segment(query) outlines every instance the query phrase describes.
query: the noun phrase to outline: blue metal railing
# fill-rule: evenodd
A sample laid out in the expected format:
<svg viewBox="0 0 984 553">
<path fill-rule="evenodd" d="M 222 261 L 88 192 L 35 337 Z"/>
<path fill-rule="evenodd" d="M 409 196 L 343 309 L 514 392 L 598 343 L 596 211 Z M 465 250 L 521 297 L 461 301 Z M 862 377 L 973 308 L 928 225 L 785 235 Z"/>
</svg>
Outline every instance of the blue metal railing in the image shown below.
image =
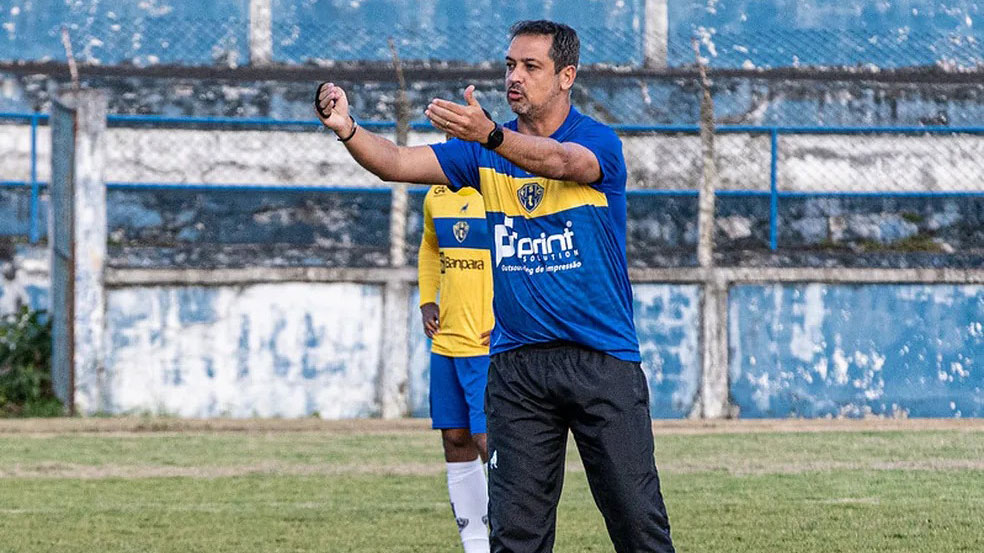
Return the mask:
<svg viewBox="0 0 984 553">
<path fill-rule="evenodd" d="M 47 123 L 49 115 L 38 113 L 23 114 L 19 113 L 6 113 L 0 112 L 0 120 L 17 121 L 27 121 L 30 126 L 30 174 L 28 182 L 0 181 L 0 186 L 9 186 L 13 185 L 30 186 L 30 206 L 28 235 L 31 243 L 36 243 L 40 239 L 39 216 L 40 190 L 43 185 L 37 178 L 37 128 L 42 122 Z"/>
<path fill-rule="evenodd" d="M 716 195 L 723 197 L 769 197 L 769 244 L 772 251 L 778 250 L 780 200 L 787 198 L 830 197 L 907 197 L 911 198 L 984 196 L 984 189 L 976 191 L 891 191 L 868 192 L 818 191 L 803 192 L 780 191 L 778 181 L 779 135 L 838 135 L 842 136 L 883 134 L 906 135 L 942 135 L 963 134 L 984 135 L 984 127 L 840 127 L 726 126 L 715 129 L 718 134 L 768 134 L 770 141 L 769 190 L 717 190 Z M 106 122 L 112 127 L 154 127 L 181 128 L 188 127 L 218 130 L 257 128 L 268 130 L 311 132 L 322 128 L 316 120 L 281 120 L 257 118 L 168 117 L 137 115 L 109 115 Z M 40 192 L 48 184 L 38 180 L 37 166 L 38 162 L 37 132 L 39 126 L 48 122 L 48 115 L 40 113 L 0 113 L 0 122 L 26 123 L 30 125 L 30 176 L 28 181 L 0 180 L 0 187 L 30 187 L 30 201 L 28 235 L 31 242 L 36 243 L 40 238 Z M 132 183 L 112 182 L 106 184 L 109 189 L 143 190 L 155 189 L 203 191 L 224 190 L 267 192 L 294 192 L 298 191 L 387 193 L 387 188 L 327 186 L 242 184 Z M 699 127 L 688 125 L 613 125 L 614 130 L 621 134 L 699 134 Z M 700 192 L 690 189 L 658 190 L 630 190 L 633 195 L 697 196 Z M 395 122 L 366 121 L 359 123 L 364 127 L 380 130 L 395 129 Z M 415 131 L 435 131 L 428 121 L 415 121 L 409 126 Z"/>
</svg>

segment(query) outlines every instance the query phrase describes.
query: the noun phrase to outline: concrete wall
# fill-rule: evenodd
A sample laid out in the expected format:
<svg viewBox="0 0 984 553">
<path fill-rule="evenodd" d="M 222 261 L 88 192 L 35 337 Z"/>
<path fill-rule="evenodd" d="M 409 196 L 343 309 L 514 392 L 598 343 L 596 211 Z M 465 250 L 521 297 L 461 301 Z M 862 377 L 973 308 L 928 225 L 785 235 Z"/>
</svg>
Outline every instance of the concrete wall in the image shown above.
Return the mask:
<svg viewBox="0 0 984 553">
<path fill-rule="evenodd" d="M 730 368 L 730 394 L 742 417 L 806 417 L 879 415 L 925 417 L 984 417 L 984 286 L 918 285 L 871 285 L 859 286 L 803 284 L 799 285 L 738 286 L 731 289 L 729 321 L 731 357 Z"/>
<path fill-rule="evenodd" d="M 378 415 L 377 381 L 381 345 L 379 287 L 347 284 L 303 285 L 284 284 L 231 289 L 173 288 L 123 289 L 109 293 L 110 354 L 107 363 L 108 412 L 148 412 L 186 416 L 322 416 L 330 419 Z M 984 377 L 974 361 L 984 358 L 984 337 L 979 326 L 984 317 L 984 287 L 894 286 L 845 287 L 812 285 L 803 287 L 740 287 L 733 289 L 730 303 L 731 355 L 731 397 L 744 417 L 900 415 L 919 416 L 984 416 Z M 695 402 L 700 377 L 697 328 L 698 292 L 696 286 L 636 285 L 636 317 L 655 419 L 687 417 Z M 427 416 L 427 348 L 412 301 L 411 413 Z"/>
<path fill-rule="evenodd" d="M 312 60 L 388 60 L 387 33 L 377 32 L 353 37 L 352 29 L 386 29 L 397 37 L 405 59 L 432 59 L 477 62 L 498 59 L 498 50 L 487 45 L 503 42 L 509 24 L 519 19 L 551 18 L 571 24 L 581 32 L 584 43 L 581 60 L 588 63 L 640 64 L 646 5 L 645 0 L 603 0 L 552 2 L 520 0 L 503 4 L 489 0 L 364 0 L 357 2 L 338 0 L 271 0 L 274 60 L 297 64 Z M 768 50 L 798 51 L 801 62 L 828 61 L 851 64 L 877 59 L 884 64 L 892 64 L 884 49 L 909 50 L 898 61 L 926 66 L 946 58 L 945 37 L 948 33 L 975 34 L 974 22 L 983 12 L 974 0 L 951 0 L 943 4 L 931 0 L 816 2 L 787 0 L 708 2 L 669 0 L 665 2 L 671 45 L 669 60 L 675 66 L 693 62 L 688 39 L 696 33 L 718 38 L 720 65 L 739 68 L 747 58 L 759 62 L 763 50 L 785 65 L 794 63 L 793 55 L 778 55 Z M 5 7 L 4 41 L 0 42 L 0 59 L 61 59 L 56 30 L 66 23 L 73 27 L 77 54 L 82 60 L 106 64 L 125 62 L 141 65 L 161 63 L 206 64 L 247 62 L 248 0 L 134 2 L 125 0 L 14 0 Z M 851 30 L 889 40 L 887 45 L 863 40 L 845 42 L 840 48 L 823 49 L 822 37 L 806 35 L 804 44 L 775 48 L 775 36 L 768 33 L 775 30 L 792 31 Z M 938 49 L 910 45 L 909 34 L 941 36 Z M 456 32 L 464 26 L 476 41 L 456 41 Z"/>
<path fill-rule="evenodd" d="M 68 26 L 72 34 L 74 54 L 83 62 L 98 64 L 128 63 L 140 66 L 175 63 L 209 65 L 214 63 L 235 64 L 248 62 L 247 16 L 249 0 L 213 0 L 206 2 L 163 0 L 136 2 L 129 0 L 86 0 L 67 2 L 59 0 L 13 0 L 4 4 L 3 25 L 3 39 L 0 43 L 0 60 L 64 60 L 65 56 L 60 40 L 60 27 Z"/>
<path fill-rule="evenodd" d="M 329 133 L 313 132 L 111 128 L 107 133 L 106 181 L 133 183 L 296 185 L 374 187 L 384 183 L 359 167 Z M 984 136 L 852 136 L 782 135 L 779 140 L 778 183 L 783 191 L 974 191 L 984 179 L 984 141 Z M 631 189 L 697 189 L 700 172 L 700 148 L 697 136 L 657 134 L 627 134 L 622 136 Z M 721 189 L 768 190 L 770 185 L 770 141 L 768 135 L 724 134 L 716 139 Z M 30 143 L 28 126 L 0 125 L 0 181 L 28 181 L 30 177 Z M 41 127 L 38 136 L 38 180 L 49 180 L 50 139 L 47 128 Z M 436 133 L 413 132 L 408 139 L 411 146 L 441 141 Z"/>
<path fill-rule="evenodd" d="M 939 125 L 970 126 L 984 122 L 984 84 L 963 80 L 963 75 L 934 77 L 931 82 L 832 80 L 820 72 L 814 80 L 747 77 L 715 77 L 712 87 L 717 122 L 724 124 L 819 126 L 896 125 L 900 126 Z M 83 85 L 110 90 L 110 113 L 185 116 L 267 117 L 284 120 L 313 120 L 310 100 L 317 77 L 300 82 L 254 81 L 240 80 L 236 82 L 181 78 L 177 75 L 170 78 L 128 77 L 84 77 Z M 573 90 L 574 104 L 583 112 L 608 123 L 638 125 L 669 124 L 697 124 L 700 92 L 693 79 L 668 77 L 624 78 L 584 73 Z M 50 92 L 56 83 L 70 87 L 65 75 L 25 75 L 19 76 L 0 74 L 0 111 L 28 113 L 36 109 L 49 113 Z M 358 81 L 341 83 L 348 93 L 354 115 L 361 120 L 396 120 L 396 83 Z M 407 93 L 411 114 L 424 122 L 423 111 L 433 97 L 461 99 L 462 80 L 453 76 L 415 79 Z M 505 99 L 501 79 L 469 79 L 477 87 L 476 97 L 499 121 L 513 118 Z"/>
<path fill-rule="evenodd" d="M 150 413 L 194 417 L 297 417 L 317 414 L 325 418 L 364 417 L 378 415 L 377 380 L 382 339 L 382 296 L 380 287 L 351 284 L 285 284 L 236 287 L 137 287 L 110 290 L 107 295 L 109 355 L 106 362 L 107 400 L 100 410 L 111 413 Z"/>
<path fill-rule="evenodd" d="M 288 283 L 235 287 L 160 286 L 119 288 L 108 291 L 106 382 L 102 383 L 105 401 L 97 410 L 109 413 L 150 413 L 194 417 L 308 416 L 315 414 L 327 418 L 379 416 L 378 382 L 382 344 L 382 289 L 377 285 Z M 694 406 L 700 377 L 697 337 L 699 297 L 698 286 L 642 284 L 636 286 L 635 309 L 645 371 L 650 383 L 654 418 L 685 418 Z M 418 298 L 414 292 L 407 307 L 411 314 L 410 411 L 415 417 L 428 415 L 429 347 L 419 321 Z"/>
<path fill-rule="evenodd" d="M 319 191 L 255 192 L 240 187 L 223 190 L 109 190 L 109 264 L 116 267 L 311 267 L 378 267 L 389 263 L 389 190 L 382 188 L 372 192 Z M 984 195 L 940 197 L 837 197 L 781 198 L 778 207 L 778 252 L 769 251 L 769 197 L 718 197 L 717 208 L 716 261 L 719 265 L 881 267 L 974 267 L 984 265 Z M 627 241 L 629 264 L 634 267 L 675 267 L 696 265 L 696 197 L 688 195 L 671 196 L 630 191 L 628 206 Z M 30 192 L 23 188 L 0 188 L 0 235 L 27 236 Z M 414 265 L 421 228 L 422 189 L 414 189 L 410 196 L 405 254 L 409 264 Z M 42 196 L 40 230 L 45 235 L 47 202 Z"/>
<path fill-rule="evenodd" d="M 106 367 L 95 412 L 168 414 L 187 417 L 320 416 L 332 419 L 380 415 L 379 378 L 383 346 L 381 285 L 345 283 L 282 283 L 229 286 L 123 286 L 107 290 Z M 729 397 L 741 417 L 905 416 L 922 417 L 984 416 L 984 328 L 984 285 L 790 284 L 732 286 L 729 296 Z M 654 418 L 681 418 L 690 415 L 697 399 L 701 377 L 698 329 L 700 293 L 698 285 L 636 283 L 634 309 Z M 9 312 L 14 296 L 42 308 L 47 300 L 45 250 L 18 253 L 17 279 L 0 281 L 0 312 Z M 420 325 L 415 292 L 406 306 L 410 314 L 409 410 L 414 417 L 428 416 L 429 347 Z"/>
</svg>

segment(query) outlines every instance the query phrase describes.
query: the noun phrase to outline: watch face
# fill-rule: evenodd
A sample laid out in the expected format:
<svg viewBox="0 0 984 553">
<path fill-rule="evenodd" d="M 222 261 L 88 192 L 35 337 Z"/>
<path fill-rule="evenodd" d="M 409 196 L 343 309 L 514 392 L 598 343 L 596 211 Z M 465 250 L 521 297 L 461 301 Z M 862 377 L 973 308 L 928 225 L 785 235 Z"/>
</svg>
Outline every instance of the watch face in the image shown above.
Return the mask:
<svg viewBox="0 0 984 553">
<path fill-rule="evenodd" d="M 488 149 L 494 149 L 501 145 L 504 139 L 504 134 L 501 125 L 497 124 L 494 129 L 488 136 L 487 142 L 482 145 Z"/>
</svg>

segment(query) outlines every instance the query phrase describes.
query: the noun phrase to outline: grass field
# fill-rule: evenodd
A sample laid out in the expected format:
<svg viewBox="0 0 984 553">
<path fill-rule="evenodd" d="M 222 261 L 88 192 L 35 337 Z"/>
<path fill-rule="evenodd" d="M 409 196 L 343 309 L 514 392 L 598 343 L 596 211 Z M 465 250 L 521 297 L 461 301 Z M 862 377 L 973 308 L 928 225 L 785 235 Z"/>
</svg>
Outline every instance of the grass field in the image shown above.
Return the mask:
<svg viewBox="0 0 984 553">
<path fill-rule="evenodd" d="M 460 550 L 446 495 L 438 435 L 422 421 L 183 421 L 148 419 L 0 421 L 0 552 L 326 552 L 330 553 L 455 552 Z M 984 552 L 984 421 L 947 421 L 806 421 L 655 424 L 657 459 L 679 552 Z M 558 521 L 557 553 L 611 552 L 602 520 L 593 503 L 573 446 Z"/>
</svg>

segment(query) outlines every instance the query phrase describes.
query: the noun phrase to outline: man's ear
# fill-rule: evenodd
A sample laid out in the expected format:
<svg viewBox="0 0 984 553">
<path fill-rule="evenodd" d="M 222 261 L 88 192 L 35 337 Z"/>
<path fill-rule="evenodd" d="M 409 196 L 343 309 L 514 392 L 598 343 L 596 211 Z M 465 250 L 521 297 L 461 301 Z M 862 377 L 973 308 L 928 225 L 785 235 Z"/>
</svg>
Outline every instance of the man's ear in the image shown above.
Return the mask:
<svg viewBox="0 0 984 553">
<path fill-rule="evenodd" d="M 568 65 L 560 71 L 560 85 L 562 90 L 566 91 L 572 88 L 576 78 L 577 68 L 573 65 Z"/>
</svg>

